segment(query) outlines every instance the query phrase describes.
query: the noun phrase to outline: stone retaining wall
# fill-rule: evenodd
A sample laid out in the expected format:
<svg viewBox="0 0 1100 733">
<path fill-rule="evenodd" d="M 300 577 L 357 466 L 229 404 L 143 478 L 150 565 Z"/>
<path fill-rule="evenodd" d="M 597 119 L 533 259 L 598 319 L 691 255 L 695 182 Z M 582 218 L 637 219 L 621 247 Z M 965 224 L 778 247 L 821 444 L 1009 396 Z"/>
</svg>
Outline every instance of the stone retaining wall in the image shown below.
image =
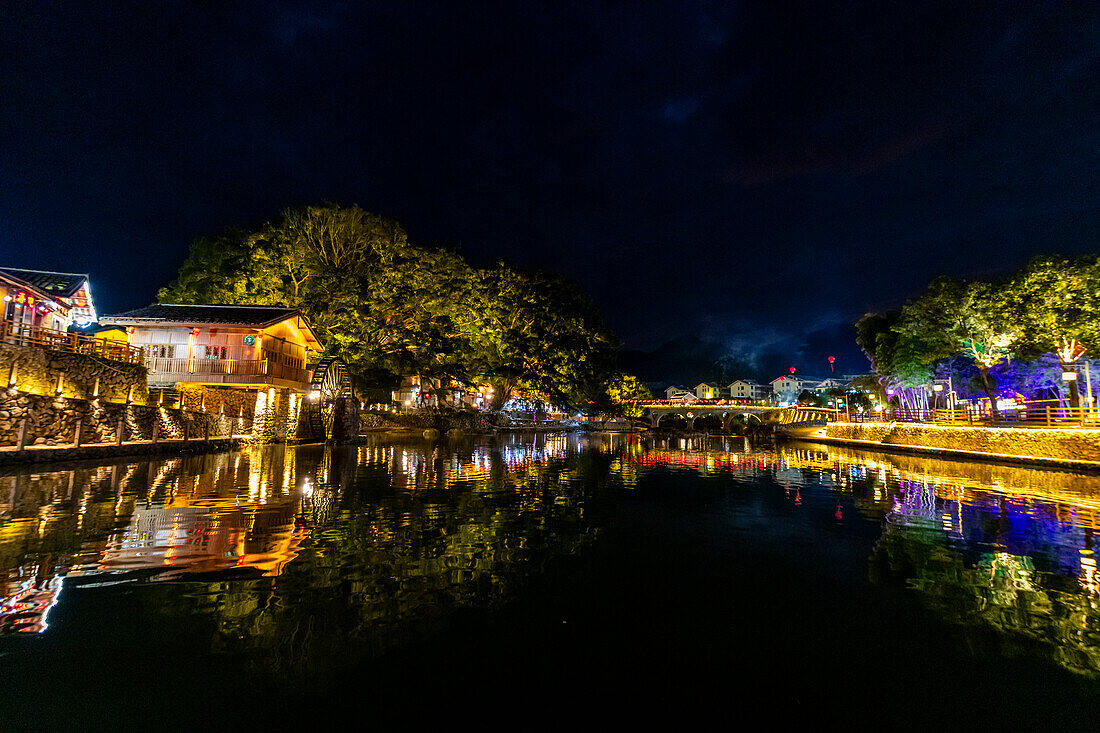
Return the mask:
<svg viewBox="0 0 1100 733">
<path fill-rule="evenodd" d="M 906 423 L 866 423 L 860 424 L 832 423 L 827 426 L 826 436 L 832 439 L 868 441 L 888 445 L 904 445 L 947 450 L 960 450 L 981 453 L 1066 460 L 1100 461 L 1100 430 L 1064 429 L 1036 429 L 938 426 Z"/>
<path fill-rule="evenodd" d="M 190 437 L 219 436 L 228 436 L 234 427 L 234 417 L 209 413 L 198 413 L 149 405 L 129 405 L 96 400 L 48 397 L 12 389 L 0 389 L 0 446 L 17 445 L 20 422 L 26 420 L 25 445 L 70 445 L 74 443 L 77 419 L 81 420 L 81 443 L 117 443 L 119 425 L 121 420 L 124 440 L 152 440 L 153 425 L 158 423 L 158 439 L 183 439 L 185 430 Z"/>
<path fill-rule="evenodd" d="M 130 399 L 134 404 L 143 405 L 148 403 L 147 371 L 144 365 L 120 362 L 93 355 L 78 354 L 39 347 L 0 344 L 0 388 L 15 386 L 19 391 L 52 396 L 56 394 L 60 378 L 61 396 L 90 400 L 96 398 L 111 402 L 125 402 Z"/>
</svg>

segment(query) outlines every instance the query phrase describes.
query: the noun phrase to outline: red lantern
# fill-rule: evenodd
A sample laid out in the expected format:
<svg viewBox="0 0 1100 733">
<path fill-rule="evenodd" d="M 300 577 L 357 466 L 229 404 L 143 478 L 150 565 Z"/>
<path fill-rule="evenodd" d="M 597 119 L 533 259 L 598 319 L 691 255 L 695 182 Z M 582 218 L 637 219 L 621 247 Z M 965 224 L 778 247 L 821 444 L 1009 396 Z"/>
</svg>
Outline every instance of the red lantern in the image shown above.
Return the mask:
<svg viewBox="0 0 1100 733">
<path fill-rule="evenodd" d="M 789 368 L 790 373 L 794 374 L 793 373 L 796 371 L 796 368 L 792 366 L 792 367 Z"/>
</svg>

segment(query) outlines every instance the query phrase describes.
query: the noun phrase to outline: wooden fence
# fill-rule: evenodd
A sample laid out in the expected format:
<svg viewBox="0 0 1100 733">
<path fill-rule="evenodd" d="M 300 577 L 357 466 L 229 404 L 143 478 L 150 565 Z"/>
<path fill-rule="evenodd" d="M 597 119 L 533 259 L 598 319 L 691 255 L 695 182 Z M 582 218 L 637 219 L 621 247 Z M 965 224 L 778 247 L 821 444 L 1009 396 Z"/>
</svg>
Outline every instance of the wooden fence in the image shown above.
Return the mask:
<svg viewBox="0 0 1100 733">
<path fill-rule="evenodd" d="M 78 354 L 93 355 L 111 360 L 140 365 L 143 361 L 143 350 L 118 341 L 38 326 L 32 326 L 7 320 L 0 320 L 0 342 L 11 345 L 26 346 L 36 346 Z"/>
<path fill-rule="evenodd" d="M 155 357 L 145 359 L 152 381 L 160 382 L 189 381 L 185 378 L 173 379 L 172 376 L 193 374 L 210 375 L 227 375 L 247 377 L 270 377 L 305 383 L 310 382 L 310 372 L 304 369 L 266 359 L 256 360 L 193 358 L 168 358 Z M 233 381 L 222 378 L 216 381 Z"/>
<path fill-rule="evenodd" d="M 1043 400 L 1017 401 L 1001 410 L 996 417 L 989 409 L 974 405 L 951 409 L 913 410 L 898 408 L 875 412 L 852 413 L 848 419 L 852 422 L 908 422 L 962 426 L 1035 427 L 1100 427 L 1100 409 L 1086 405 L 1071 407 L 1058 400 L 1048 399 Z"/>
</svg>

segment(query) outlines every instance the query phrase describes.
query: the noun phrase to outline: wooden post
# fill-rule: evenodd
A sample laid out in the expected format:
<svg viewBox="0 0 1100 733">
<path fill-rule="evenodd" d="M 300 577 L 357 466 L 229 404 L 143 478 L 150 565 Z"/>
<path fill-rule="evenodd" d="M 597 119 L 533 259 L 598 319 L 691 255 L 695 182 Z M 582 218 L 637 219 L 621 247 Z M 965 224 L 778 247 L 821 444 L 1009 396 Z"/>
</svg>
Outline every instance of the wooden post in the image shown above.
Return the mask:
<svg viewBox="0 0 1100 733">
<path fill-rule="evenodd" d="M 183 419 L 183 438 L 184 442 L 187 442 L 189 438 L 189 431 L 190 423 L 186 420 L 186 416 L 184 414 Z"/>
<path fill-rule="evenodd" d="M 81 446 L 82 436 L 82 418 L 79 418 L 76 420 L 75 427 L 73 445 L 74 448 L 78 448 Z"/>
<path fill-rule="evenodd" d="M 1051 411 L 1050 404 L 1049 400 L 1047 400 L 1045 406 L 1046 427 L 1051 427 Z"/>
<path fill-rule="evenodd" d="M 159 430 L 159 420 L 154 418 L 151 437 L 151 443 L 157 443 Z"/>
<path fill-rule="evenodd" d="M 210 438 L 210 428 L 209 421 L 204 421 L 204 440 L 209 442 Z"/>
<path fill-rule="evenodd" d="M 121 446 L 123 442 L 123 438 L 125 425 L 125 415 L 121 415 L 119 419 L 117 427 L 116 438 L 116 446 Z"/>
<path fill-rule="evenodd" d="M 1094 407 L 1089 360 L 1085 359 L 1084 363 L 1086 380 L 1086 391 L 1088 407 L 1088 420 L 1091 421 L 1093 419 L 1092 414 Z"/>
<path fill-rule="evenodd" d="M 26 438 L 26 427 L 27 420 L 24 418 L 20 420 L 17 436 L 17 450 L 21 451 L 24 450 Z"/>
</svg>

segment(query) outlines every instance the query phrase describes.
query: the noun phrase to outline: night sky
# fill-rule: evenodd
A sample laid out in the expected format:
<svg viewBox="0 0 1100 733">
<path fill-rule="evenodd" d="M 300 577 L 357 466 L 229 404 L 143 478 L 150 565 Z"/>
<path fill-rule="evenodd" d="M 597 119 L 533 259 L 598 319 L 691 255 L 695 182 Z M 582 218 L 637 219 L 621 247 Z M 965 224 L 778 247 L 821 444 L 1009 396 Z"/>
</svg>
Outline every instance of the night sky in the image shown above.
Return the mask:
<svg viewBox="0 0 1100 733">
<path fill-rule="evenodd" d="M 588 292 L 628 348 L 649 349 L 684 334 L 715 341 L 733 352 L 820 373 L 824 355 L 836 353 L 839 372 L 866 370 L 849 325 L 865 311 L 905 300 L 937 274 L 988 275 L 1011 270 L 1039 252 L 1095 252 L 1100 186 L 1100 2 L 874 2 L 480 3 L 174 3 L 137 3 L 29 2 L 0 4 L 0 265 L 90 273 L 99 310 L 108 313 L 144 305 L 173 277 L 193 238 L 235 225 L 254 226 L 289 206 L 325 201 L 355 205 L 400 220 L 416 244 L 452 246 L 477 265 L 503 260 L 566 274 Z"/>
</svg>

